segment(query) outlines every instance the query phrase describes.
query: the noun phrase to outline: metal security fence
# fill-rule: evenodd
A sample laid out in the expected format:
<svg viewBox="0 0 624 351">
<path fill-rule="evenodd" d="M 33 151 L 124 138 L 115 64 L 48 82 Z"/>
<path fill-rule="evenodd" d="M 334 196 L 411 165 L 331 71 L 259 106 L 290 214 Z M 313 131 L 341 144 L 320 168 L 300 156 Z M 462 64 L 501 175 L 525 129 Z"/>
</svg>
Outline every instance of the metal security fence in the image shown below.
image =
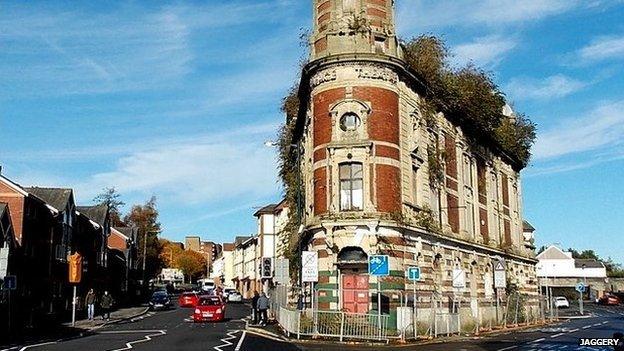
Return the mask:
<svg viewBox="0 0 624 351">
<path fill-rule="evenodd" d="M 307 296 L 301 290 L 288 287 L 278 286 L 270 292 L 271 308 L 274 317 L 289 336 L 306 337 L 323 337 L 344 340 L 371 340 L 387 342 L 391 339 L 411 340 L 425 338 L 463 334 L 474 334 L 497 329 L 543 323 L 548 320 L 547 302 L 544 297 L 515 293 L 507 295 L 503 298 L 475 298 L 464 295 L 444 295 L 430 291 L 420 291 L 416 294 L 400 291 L 394 292 L 395 301 L 389 311 L 382 308 L 381 314 L 375 310 L 365 313 L 353 313 L 342 311 L 319 309 L 319 295 Z M 375 294 L 373 290 L 368 297 L 375 308 Z M 322 292 L 320 296 L 332 296 Z"/>
</svg>

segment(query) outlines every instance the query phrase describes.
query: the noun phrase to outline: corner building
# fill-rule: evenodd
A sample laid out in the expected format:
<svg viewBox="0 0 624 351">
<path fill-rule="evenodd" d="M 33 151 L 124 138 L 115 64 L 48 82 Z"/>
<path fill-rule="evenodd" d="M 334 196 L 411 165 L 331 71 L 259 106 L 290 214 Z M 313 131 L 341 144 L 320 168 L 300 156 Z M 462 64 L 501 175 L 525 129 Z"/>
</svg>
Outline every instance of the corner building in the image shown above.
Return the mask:
<svg viewBox="0 0 624 351">
<path fill-rule="evenodd" d="M 404 277 L 409 266 L 421 266 L 423 277 L 416 287 L 419 296 L 432 296 L 443 301 L 451 296 L 475 312 L 481 301 L 505 293 L 494 289 L 493 263 L 503 258 L 507 272 L 507 281 L 525 295 L 537 296 L 534 254 L 531 243 L 525 242 L 522 233 L 522 211 L 519 167 L 511 160 L 502 157 L 484 144 L 469 147 L 461 126 L 438 114 L 436 128 L 429 128 L 419 108 L 424 87 L 405 65 L 395 31 L 393 0 L 313 0 L 314 27 L 311 37 L 311 61 L 303 70 L 299 93 L 301 107 L 295 123 L 294 142 L 300 146 L 300 161 L 304 198 L 302 206 L 303 226 L 299 248 L 318 251 L 320 269 L 317 290 L 319 308 L 365 313 L 377 308 L 376 298 L 378 278 L 383 293 L 382 308 L 396 321 L 396 307 L 413 292 L 413 284 Z M 367 275 L 367 257 L 375 254 L 390 255 L 390 276 L 379 278 Z M 437 185 L 430 180 L 430 154 L 434 150 L 447 154 L 442 163 L 443 180 Z M 465 288 L 453 288 L 453 269 L 462 269 L 465 273 Z M 423 218 L 432 219 L 440 231 L 424 224 Z"/>
</svg>

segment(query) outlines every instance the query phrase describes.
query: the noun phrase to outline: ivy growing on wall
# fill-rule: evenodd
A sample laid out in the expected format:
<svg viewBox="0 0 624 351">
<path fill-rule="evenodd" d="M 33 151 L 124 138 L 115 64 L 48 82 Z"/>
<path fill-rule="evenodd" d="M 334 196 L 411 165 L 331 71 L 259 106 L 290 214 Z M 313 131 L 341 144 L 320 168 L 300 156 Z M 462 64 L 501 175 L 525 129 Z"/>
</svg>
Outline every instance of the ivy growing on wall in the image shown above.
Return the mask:
<svg viewBox="0 0 624 351">
<path fill-rule="evenodd" d="M 506 102 L 504 95 L 493 81 L 490 74 L 471 64 L 461 68 L 452 68 L 449 63 L 449 51 L 444 41 L 434 35 L 422 35 L 406 43 L 403 48 L 405 60 L 408 66 L 424 84 L 427 90 L 420 108 L 428 124 L 434 120 L 435 111 L 440 111 L 460 122 L 467 135 L 475 139 L 491 141 L 494 147 L 515 161 L 523 168 L 527 165 L 531 155 L 530 150 L 536 138 L 536 126 L 524 115 L 518 114 L 509 119 L 501 113 Z"/>
</svg>

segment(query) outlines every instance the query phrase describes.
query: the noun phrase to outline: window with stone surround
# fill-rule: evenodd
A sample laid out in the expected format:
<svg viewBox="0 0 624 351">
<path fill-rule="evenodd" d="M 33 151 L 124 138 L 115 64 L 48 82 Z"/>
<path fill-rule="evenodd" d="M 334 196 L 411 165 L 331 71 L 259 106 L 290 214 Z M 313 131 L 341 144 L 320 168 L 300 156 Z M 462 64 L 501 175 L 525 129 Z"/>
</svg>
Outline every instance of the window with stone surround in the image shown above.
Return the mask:
<svg viewBox="0 0 624 351">
<path fill-rule="evenodd" d="M 340 193 L 340 211 L 358 211 L 363 209 L 363 170 L 362 163 L 352 162 L 347 163 L 343 163 L 339 165 Z"/>
</svg>

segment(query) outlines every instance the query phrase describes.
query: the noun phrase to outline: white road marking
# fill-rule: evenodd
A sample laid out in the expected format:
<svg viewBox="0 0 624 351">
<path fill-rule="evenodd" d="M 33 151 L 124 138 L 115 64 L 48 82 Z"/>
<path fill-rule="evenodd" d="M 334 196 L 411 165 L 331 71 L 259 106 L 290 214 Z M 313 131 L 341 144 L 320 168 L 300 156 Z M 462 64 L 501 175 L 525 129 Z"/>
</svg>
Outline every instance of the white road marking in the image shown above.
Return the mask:
<svg viewBox="0 0 624 351">
<path fill-rule="evenodd" d="M 23 351 L 28 349 L 31 348 L 48 345 L 54 344 L 58 343 L 55 341 L 53 342 L 48 342 L 36 344 L 25 346 L 20 349 L 19 350 L 19 351 Z"/>
<path fill-rule="evenodd" d="M 519 346 L 512 346 L 504 348 L 497 350 L 498 351 L 506 351 L 514 349 L 518 347 Z"/>
<path fill-rule="evenodd" d="M 238 333 L 238 330 L 235 331 L 227 333 L 228 337 L 220 340 L 221 342 L 222 340 L 223 344 L 218 346 L 215 346 L 214 349 L 218 351 L 223 351 L 222 348 L 225 347 L 233 345 L 233 343 L 229 341 L 237 338 L 236 337 L 236 336 L 232 334 Z"/>
<path fill-rule="evenodd" d="M 155 331 L 147 331 L 148 332 L 153 332 L 153 333 L 145 336 L 141 339 L 133 341 L 126 343 L 126 347 L 113 350 L 111 351 L 121 351 L 128 350 L 132 349 L 134 344 L 136 344 L 151 341 L 153 337 L 156 337 L 161 336 L 166 334 L 166 331 L 162 330 L 159 330 Z M 132 331 L 123 331 L 121 332 L 130 333 L 135 333 L 146 332 L 146 331 L 136 330 Z M 107 334 L 111 334 L 115 332 L 110 331 L 112 332 L 101 332 Z"/>
<path fill-rule="evenodd" d="M 541 339 L 537 339 L 531 342 L 532 343 L 537 343 L 541 342 L 545 340 L 545 338 L 539 338 Z"/>
<path fill-rule="evenodd" d="M 550 338 L 556 338 L 561 336 L 565 334 L 564 333 L 561 333 L 557 334 L 550 336 Z"/>
<path fill-rule="evenodd" d="M 246 335 L 246 331 L 243 331 L 243 333 L 237 344 L 236 348 L 235 346 L 235 351 L 240 351 L 241 348 Z"/>
<path fill-rule="evenodd" d="M 577 331 L 579 331 L 579 329 L 577 328 L 571 330 L 569 330 L 568 333 L 573 333 Z"/>
<path fill-rule="evenodd" d="M 582 329 L 588 329 L 592 327 L 591 325 L 587 325 L 587 326 L 582 327 Z"/>
</svg>

